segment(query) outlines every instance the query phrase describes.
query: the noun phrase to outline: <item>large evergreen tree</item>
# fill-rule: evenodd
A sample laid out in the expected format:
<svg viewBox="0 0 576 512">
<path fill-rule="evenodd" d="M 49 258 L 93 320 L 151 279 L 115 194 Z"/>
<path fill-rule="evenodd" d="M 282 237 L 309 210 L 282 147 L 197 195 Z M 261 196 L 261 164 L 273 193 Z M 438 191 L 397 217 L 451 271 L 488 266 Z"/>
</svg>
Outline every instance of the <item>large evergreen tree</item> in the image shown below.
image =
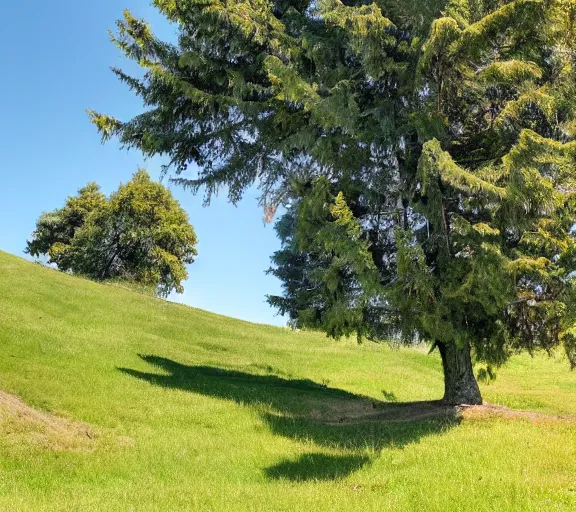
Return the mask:
<svg viewBox="0 0 576 512">
<path fill-rule="evenodd" d="M 179 30 L 176 44 L 158 41 L 147 24 L 126 12 L 112 38 L 125 55 L 145 68 L 144 78 L 134 78 L 115 68 L 114 72 L 142 98 L 147 110 L 127 122 L 91 111 L 92 119 L 105 139 L 116 135 L 125 146 L 138 148 L 148 155 L 168 155 L 173 180 L 195 191 L 204 187 L 207 197 L 225 185 L 233 202 L 254 182 L 261 187 L 264 206 L 290 203 L 283 257 L 275 267 L 287 284 L 287 296 L 275 300 L 303 324 L 321 327 L 334 337 L 354 333 L 376 339 L 427 340 L 440 351 L 445 373 L 446 403 L 481 403 L 470 354 L 490 371 L 519 349 L 550 351 L 562 343 L 572 364 L 576 365 L 576 338 L 573 283 L 576 157 L 576 3 L 571 0 L 378 0 L 373 3 L 333 0 L 154 0 L 154 4 Z M 189 175 L 191 163 L 199 165 L 199 175 Z"/>
</svg>

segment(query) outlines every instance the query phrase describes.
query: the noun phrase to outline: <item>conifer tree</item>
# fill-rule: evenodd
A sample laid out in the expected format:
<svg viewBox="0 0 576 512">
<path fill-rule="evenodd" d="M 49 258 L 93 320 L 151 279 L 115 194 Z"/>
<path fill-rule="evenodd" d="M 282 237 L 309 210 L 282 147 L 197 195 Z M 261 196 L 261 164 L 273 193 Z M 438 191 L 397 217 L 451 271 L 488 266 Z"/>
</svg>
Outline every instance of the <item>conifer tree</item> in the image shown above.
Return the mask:
<svg viewBox="0 0 576 512">
<path fill-rule="evenodd" d="M 355 333 L 372 339 L 425 340 L 440 351 L 444 368 L 446 404 L 482 403 L 471 357 L 484 364 L 487 375 L 517 350 L 552 350 L 562 344 L 572 365 L 576 366 L 576 335 L 574 302 L 576 175 L 576 3 L 572 0 L 378 0 L 373 3 L 333 0 L 154 0 L 154 4 L 179 30 L 176 44 L 159 41 L 146 23 L 125 12 L 112 39 L 125 55 L 144 68 L 144 78 L 135 78 L 116 68 L 113 72 L 145 101 L 145 112 L 126 122 L 93 111 L 89 114 L 105 139 L 116 135 L 124 146 L 138 148 L 147 155 L 167 155 L 172 180 L 195 191 L 204 188 L 207 200 L 220 187 L 228 187 L 230 201 L 237 201 L 248 186 L 258 183 L 263 205 L 291 204 L 282 260 L 276 259 L 276 273 L 284 272 L 288 295 L 274 300 L 302 324 L 320 327 L 335 337 Z M 201 171 L 191 176 L 193 162 Z"/>
</svg>

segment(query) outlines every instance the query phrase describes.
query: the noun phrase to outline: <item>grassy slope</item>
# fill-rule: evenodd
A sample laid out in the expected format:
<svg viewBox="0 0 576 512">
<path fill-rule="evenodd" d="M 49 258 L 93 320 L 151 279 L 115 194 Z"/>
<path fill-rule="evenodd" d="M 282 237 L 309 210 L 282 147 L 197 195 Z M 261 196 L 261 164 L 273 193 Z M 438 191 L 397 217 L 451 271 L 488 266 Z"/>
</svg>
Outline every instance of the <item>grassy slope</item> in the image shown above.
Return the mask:
<svg viewBox="0 0 576 512">
<path fill-rule="evenodd" d="M 60 274 L 0 252 L 0 389 L 15 394 L 38 409 L 90 424 L 96 433 L 88 451 L 58 451 L 56 445 L 42 444 L 20 421 L 0 417 L 0 510 L 216 510 L 440 510 L 576 510 L 576 424 L 559 421 L 532 422 L 524 419 L 482 418 L 455 424 L 430 420 L 404 424 L 328 424 L 315 420 L 338 407 L 355 407 L 361 394 L 379 400 L 421 400 L 441 397 L 442 383 L 438 359 L 415 350 L 397 350 L 371 344 L 359 346 L 350 341 L 335 342 L 318 335 L 246 323 Z M 563 360 L 519 356 L 500 372 L 497 382 L 482 389 L 487 400 L 519 408 L 576 415 L 576 376 Z"/>
</svg>

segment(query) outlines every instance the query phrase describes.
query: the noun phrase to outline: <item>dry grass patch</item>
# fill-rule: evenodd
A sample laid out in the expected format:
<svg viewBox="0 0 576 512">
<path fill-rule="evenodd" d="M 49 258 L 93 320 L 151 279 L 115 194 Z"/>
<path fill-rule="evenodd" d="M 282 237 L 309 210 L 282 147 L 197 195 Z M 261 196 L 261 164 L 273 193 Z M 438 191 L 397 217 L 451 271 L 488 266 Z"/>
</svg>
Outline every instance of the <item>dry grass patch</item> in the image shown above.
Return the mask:
<svg viewBox="0 0 576 512">
<path fill-rule="evenodd" d="M 34 409 L 13 395 L 0 391 L 0 433 L 7 444 L 12 446 L 33 445 L 43 449 L 59 451 L 88 452 L 93 451 L 96 437 L 94 430 L 88 425 L 77 421 L 73 421 Z"/>
<path fill-rule="evenodd" d="M 568 415 L 556 415 L 530 411 L 515 410 L 510 408 L 485 402 L 483 405 L 469 406 L 451 406 L 438 401 L 422 401 L 399 403 L 386 403 L 367 400 L 341 401 L 333 400 L 323 411 L 313 410 L 309 417 L 327 424 L 351 424 L 365 422 L 398 423 L 447 418 L 452 419 L 478 419 L 494 417 L 499 417 L 507 419 L 525 419 L 536 423 L 548 421 L 556 421 L 576 423 L 576 418 Z"/>
<path fill-rule="evenodd" d="M 494 416 L 502 417 L 508 419 L 525 419 L 536 423 L 545 422 L 561 422 L 576 423 L 576 418 L 568 415 L 556 415 L 543 413 L 532 411 L 515 410 L 510 408 L 485 402 L 482 406 L 458 407 L 459 413 L 465 419 L 487 418 Z"/>
</svg>

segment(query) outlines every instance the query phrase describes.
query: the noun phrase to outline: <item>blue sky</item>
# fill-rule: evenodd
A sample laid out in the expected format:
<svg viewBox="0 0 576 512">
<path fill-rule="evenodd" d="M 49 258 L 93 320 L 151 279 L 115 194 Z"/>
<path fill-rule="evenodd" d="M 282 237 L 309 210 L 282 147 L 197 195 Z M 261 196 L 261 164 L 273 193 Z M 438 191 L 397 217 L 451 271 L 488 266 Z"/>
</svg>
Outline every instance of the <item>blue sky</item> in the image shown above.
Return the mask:
<svg viewBox="0 0 576 512">
<path fill-rule="evenodd" d="M 172 38 L 175 30 L 165 22 L 147 0 L 125 0 L 120 4 L 115 0 L 99 0 L 95 2 L 21 0 L 17 2 L 1 2 L 0 59 L 2 63 L 0 92 L 0 249 L 21 256 L 27 239 L 40 213 L 62 206 L 67 196 L 89 181 L 98 181 L 106 194 L 115 189 L 121 181 L 127 181 L 140 164 L 155 178 L 159 178 L 160 160 L 144 160 L 140 152 L 120 150 L 115 141 L 102 146 L 94 127 L 89 123 L 84 109 L 89 108 L 112 114 L 121 119 L 127 119 L 141 110 L 140 102 L 109 71 L 110 66 L 128 67 L 110 41 L 107 31 L 128 7 L 134 15 L 148 19 L 155 32 L 163 38 Z M 265 295 L 280 292 L 280 282 L 263 272 L 269 267 L 269 257 L 279 246 L 272 225 L 264 226 L 255 191 L 250 191 L 238 207 L 227 204 L 225 192 L 206 208 L 202 208 L 202 199 L 171 185 L 175 195 L 189 214 L 200 241 L 198 260 L 189 268 L 190 278 L 185 285 L 185 294 L 171 298 L 199 308 L 251 321 L 281 325 L 285 323 L 265 302 Z"/>
</svg>

